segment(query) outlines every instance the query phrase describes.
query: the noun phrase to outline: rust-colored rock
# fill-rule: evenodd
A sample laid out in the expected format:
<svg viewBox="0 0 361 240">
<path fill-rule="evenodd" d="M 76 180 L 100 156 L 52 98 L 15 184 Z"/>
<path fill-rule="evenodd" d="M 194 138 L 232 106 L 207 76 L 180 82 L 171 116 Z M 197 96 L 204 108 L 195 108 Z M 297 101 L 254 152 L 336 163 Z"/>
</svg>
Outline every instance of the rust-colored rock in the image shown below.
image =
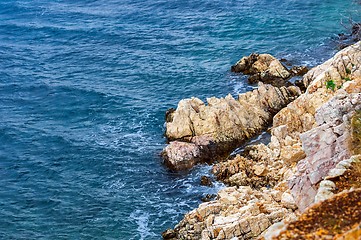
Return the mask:
<svg viewBox="0 0 361 240">
<path fill-rule="evenodd" d="M 293 239 L 361 239 L 361 232 L 358 230 L 361 223 L 361 189 L 356 189 L 349 192 L 343 192 L 332 197 L 311 207 L 295 221 L 288 225 L 285 231 L 281 232 L 279 236 L 273 238 L 274 240 Z M 351 238 L 342 238 L 346 236 Z"/>
</svg>

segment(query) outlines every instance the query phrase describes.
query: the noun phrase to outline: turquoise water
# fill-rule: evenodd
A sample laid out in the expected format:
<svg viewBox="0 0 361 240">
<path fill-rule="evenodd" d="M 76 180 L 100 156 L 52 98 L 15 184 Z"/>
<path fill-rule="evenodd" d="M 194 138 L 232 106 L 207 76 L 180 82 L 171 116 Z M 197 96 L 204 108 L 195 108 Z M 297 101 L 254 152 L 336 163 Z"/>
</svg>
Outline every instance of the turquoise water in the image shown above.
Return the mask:
<svg viewBox="0 0 361 240">
<path fill-rule="evenodd" d="M 350 16 L 358 19 L 361 6 L 351 1 L 247 0 L 243 1 L 213 0 L 198 1 L 130 0 L 71 1 L 23 0 L 18 1 L 0 0 L 0 239 L 159 239 L 161 232 L 177 223 L 185 213 L 198 205 L 202 195 L 216 192 L 223 185 L 217 184 L 211 188 L 199 186 L 200 175 L 209 175 L 209 166 L 200 166 L 187 173 L 171 173 L 164 168 L 159 153 L 165 145 L 164 133 L 164 114 L 167 109 L 175 106 L 180 99 L 196 96 L 202 99 L 212 96 L 222 97 L 229 93 L 235 94 L 251 89 L 241 76 L 230 73 L 230 66 L 241 57 L 252 52 L 267 52 L 296 64 L 315 65 L 330 57 L 335 51 L 335 35 L 346 31 L 339 21 Z"/>
</svg>

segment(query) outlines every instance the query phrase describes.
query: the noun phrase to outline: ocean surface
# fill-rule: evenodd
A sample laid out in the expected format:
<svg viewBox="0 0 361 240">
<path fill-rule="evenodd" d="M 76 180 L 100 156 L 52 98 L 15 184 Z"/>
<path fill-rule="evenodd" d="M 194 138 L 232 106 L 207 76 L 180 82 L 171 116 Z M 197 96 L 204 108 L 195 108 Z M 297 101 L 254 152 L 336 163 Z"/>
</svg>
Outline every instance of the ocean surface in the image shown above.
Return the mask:
<svg viewBox="0 0 361 240">
<path fill-rule="evenodd" d="M 218 183 L 211 187 L 199 186 L 200 175 L 209 175 L 210 166 L 199 166 L 189 172 L 171 173 L 163 165 L 159 154 L 165 145 L 164 130 L 164 112 L 171 107 L 175 107 L 180 99 L 196 96 L 204 100 L 208 97 L 239 93 L 252 89 L 242 76 L 230 73 L 230 66 L 243 56 L 253 52 L 270 53 L 279 58 L 285 58 L 294 64 L 313 66 L 331 57 L 335 51 L 337 34 L 348 31 L 343 25 L 347 26 L 349 17 L 359 18 L 361 8 L 357 1 L 273 0 L 208 0 L 198 1 L 176 0 L 172 1 L 158 0 L 54 0 L 0 0 L 0 239 L 160 239 L 162 231 L 175 225 L 185 213 L 199 205 L 201 197 L 208 193 L 216 193 L 223 185 Z"/>
</svg>

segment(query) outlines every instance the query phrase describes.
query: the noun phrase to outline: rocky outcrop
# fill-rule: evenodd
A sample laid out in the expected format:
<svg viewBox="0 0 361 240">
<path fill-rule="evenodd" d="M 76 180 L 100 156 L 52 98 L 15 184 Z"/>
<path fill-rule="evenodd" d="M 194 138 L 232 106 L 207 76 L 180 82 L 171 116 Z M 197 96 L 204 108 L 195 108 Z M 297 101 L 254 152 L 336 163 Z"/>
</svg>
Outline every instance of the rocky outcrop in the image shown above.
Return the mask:
<svg viewBox="0 0 361 240">
<path fill-rule="evenodd" d="M 291 191 L 294 196 L 301 211 L 305 210 L 309 206 L 313 203 L 317 192 L 318 184 L 327 174 L 331 170 L 341 161 L 349 158 L 352 154 L 351 150 L 349 146 L 350 140 L 350 135 L 349 131 L 351 124 L 351 119 L 357 110 L 361 110 L 361 94 L 342 94 L 340 93 L 333 98 L 317 110 L 315 115 L 317 127 L 313 129 L 301 134 L 300 138 L 303 144 L 303 148 L 306 154 L 306 158 L 298 162 L 296 174 L 289 180 L 289 184 Z"/>
<path fill-rule="evenodd" d="M 315 198 L 315 204 L 309 207 L 308 210 L 291 223 L 287 224 L 283 221 L 273 225 L 265 232 L 261 238 L 266 240 L 279 239 L 313 239 L 317 235 L 321 239 L 354 239 L 356 240 L 361 238 L 361 230 L 360 232 L 361 222 L 360 214 L 361 208 L 361 196 L 359 190 L 361 190 L 361 155 L 355 155 L 348 159 L 339 162 L 336 167 L 330 170 L 325 179 L 321 181 Z M 355 196 L 349 196 L 355 194 L 354 189 L 358 189 Z"/>
<path fill-rule="evenodd" d="M 291 85 L 287 80 L 293 76 L 302 76 L 308 71 L 307 67 L 302 66 L 294 66 L 290 71 L 276 58 L 269 54 L 261 54 L 253 53 L 249 56 L 244 57 L 231 67 L 231 71 L 238 73 L 240 72 L 247 75 L 251 76 L 248 78 L 249 82 L 254 83 L 261 82 L 271 84 L 275 86 L 280 86 Z"/>
<path fill-rule="evenodd" d="M 315 199 L 315 203 L 323 201 L 330 198 L 335 194 L 345 190 L 349 190 L 352 188 L 361 188 L 361 155 L 355 155 L 350 158 L 342 161 L 337 164 L 334 168 L 330 170 L 325 178 L 320 182 Z"/>
<path fill-rule="evenodd" d="M 239 239 L 255 239 L 260 233 L 268 240 L 280 233 L 279 239 L 299 239 L 316 236 L 331 236 L 337 239 L 353 236 L 360 237 L 360 186 L 360 171 L 350 173 L 349 168 L 361 152 L 361 67 L 361 42 L 339 52 L 330 60 L 308 72 L 302 79 L 307 91 L 274 116 L 271 141 L 268 145 L 260 144 L 247 147 L 242 154 L 227 161 L 216 164 L 212 170 L 216 178 L 232 186 L 220 191 L 216 200 L 202 204 L 196 209 L 187 214 L 171 233 L 175 239 L 231 239 L 235 236 Z M 288 224 L 300 211 L 307 211 L 295 222 Z M 271 231 L 265 230 L 272 225 Z M 338 193 L 337 188 L 345 192 Z M 338 226 L 342 231 L 336 232 Z M 352 182 L 359 184 L 348 184 Z M 283 220 L 284 224 L 278 222 Z"/>
<path fill-rule="evenodd" d="M 258 133 L 269 125 L 274 114 L 296 98 L 301 93 L 297 87 L 283 87 L 279 88 L 260 83 L 259 88 L 251 92 L 240 94 L 236 100 L 230 95 L 224 98 L 219 99 L 214 97 L 207 99 L 207 105 L 198 98 L 187 99 L 180 101 L 176 110 L 168 114 L 169 121 L 166 124 L 166 136 L 170 143 L 164 150 L 162 154 L 168 167 L 174 170 L 182 170 L 187 169 L 199 162 L 209 162 L 219 157 L 223 157 L 231 152 L 236 146 Z"/>
<path fill-rule="evenodd" d="M 284 218 L 295 219 L 295 215 L 291 209 L 286 208 L 282 202 L 282 192 L 276 188 L 271 190 L 263 189 L 259 191 L 248 187 L 229 187 L 220 191 L 217 196 L 217 200 L 206 203 L 202 203 L 198 208 L 188 213 L 180 223 L 175 228 L 171 235 L 178 239 L 230 239 L 237 236 L 241 239 L 253 239 L 274 223 L 279 221 Z"/>
<path fill-rule="evenodd" d="M 216 177 L 216 179 L 232 186 L 250 186 L 257 189 L 264 187 L 273 187 L 287 176 L 289 177 L 292 172 L 280 161 L 275 161 L 276 159 L 271 149 L 263 144 L 249 146 L 245 152 L 244 156 L 238 155 L 232 159 L 215 165 L 212 170 L 213 173 Z"/>
</svg>

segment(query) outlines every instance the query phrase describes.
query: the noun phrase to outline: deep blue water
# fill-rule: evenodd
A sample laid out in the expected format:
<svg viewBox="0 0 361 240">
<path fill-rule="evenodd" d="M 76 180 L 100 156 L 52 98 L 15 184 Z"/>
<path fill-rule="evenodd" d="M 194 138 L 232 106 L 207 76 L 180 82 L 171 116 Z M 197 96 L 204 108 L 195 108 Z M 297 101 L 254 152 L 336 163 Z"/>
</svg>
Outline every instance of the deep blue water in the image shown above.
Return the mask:
<svg viewBox="0 0 361 240">
<path fill-rule="evenodd" d="M 293 63 L 313 66 L 330 57 L 335 51 L 334 37 L 338 33 L 346 31 L 339 21 L 350 16 L 359 17 L 360 6 L 351 1 L 329 0 L 325 1 L 303 0 L 245 0 L 241 1 L 219 0 L 190 1 L 184 0 L 101 0 L 97 1 L 63 0 L 52 1 L 44 0 L 0 0 L 0 239 L 159 239 L 162 231 L 178 222 L 186 212 L 197 206 L 202 195 L 215 192 L 222 186 L 218 184 L 212 188 L 199 186 L 199 175 L 208 174 L 209 166 L 200 166 L 188 173 L 174 174 L 163 167 L 159 154 L 164 145 L 164 113 L 170 107 L 175 107 L 180 99 L 195 96 L 204 99 L 211 96 L 221 97 L 229 93 L 235 94 L 251 88 L 244 83 L 244 78 L 230 73 L 230 66 L 241 57 L 252 52 L 265 52 L 288 59 Z"/>
</svg>

